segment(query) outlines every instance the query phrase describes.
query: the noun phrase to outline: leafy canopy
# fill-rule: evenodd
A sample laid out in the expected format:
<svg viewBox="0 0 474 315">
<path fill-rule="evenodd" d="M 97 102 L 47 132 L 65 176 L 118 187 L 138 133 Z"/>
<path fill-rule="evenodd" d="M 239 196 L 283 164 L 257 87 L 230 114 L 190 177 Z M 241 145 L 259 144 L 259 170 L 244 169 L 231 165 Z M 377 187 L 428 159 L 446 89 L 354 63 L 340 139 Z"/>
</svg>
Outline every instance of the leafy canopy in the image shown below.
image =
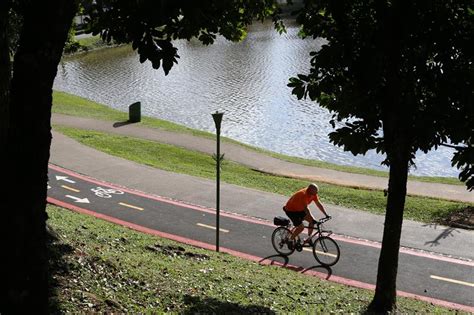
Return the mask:
<svg viewBox="0 0 474 315">
<path fill-rule="evenodd" d="M 166 75 L 179 57 L 176 49 L 173 45 L 172 40 L 198 38 L 203 44 L 208 45 L 213 43 L 218 33 L 229 40 L 236 41 L 243 39 L 246 34 L 245 27 L 255 19 L 263 21 L 267 17 L 273 17 L 277 27 L 281 30 L 282 26 L 277 17 L 279 10 L 275 0 L 204 0 L 200 1 L 178 0 L 138 0 L 134 1 L 112 0 L 101 0 L 93 1 L 89 0 L 84 3 L 85 13 L 89 15 L 89 29 L 94 34 L 100 34 L 103 39 L 109 42 L 113 39 L 120 43 L 132 43 L 133 49 L 137 49 L 140 56 L 140 62 L 151 61 L 153 68 L 158 69 L 161 65 Z"/>
<path fill-rule="evenodd" d="M 461 169 L 460 177 L 471 190 L 474 185 L 474 151 L 473 62 L 473 17 L 472 2 L 464 0 L 458 1 L 435 0 L 431 1 L 411 1 L 349 0 L 343 1 L 321 0 L 307 0 L 298 14 L 298 22 L 302 25 L 300 33 L 303 37 L 324 38 L 328 41 L 319 51 L 311 52 L 311 68 L 308 74 L 301 74 L 290 79 L 289 86 L 298 98 L 308 97 L 333 112 L 332 126 L 337 129 L 329 135 L 331 142 L 355 154 L 363 154 L 372 148 L 386 154 L 391 149 L 382 131 L 384 119 L 393 103 L 393 89 L 397 89 L 398 104 L 403 110 L 403 121 L 409 130 L 412 162 L 417 150 L 426 152 L 441 145 L 453 146 L 456 150 L 451 163 Z M 393 76 L 400 85 L 393 87 Z"/>
</svg>

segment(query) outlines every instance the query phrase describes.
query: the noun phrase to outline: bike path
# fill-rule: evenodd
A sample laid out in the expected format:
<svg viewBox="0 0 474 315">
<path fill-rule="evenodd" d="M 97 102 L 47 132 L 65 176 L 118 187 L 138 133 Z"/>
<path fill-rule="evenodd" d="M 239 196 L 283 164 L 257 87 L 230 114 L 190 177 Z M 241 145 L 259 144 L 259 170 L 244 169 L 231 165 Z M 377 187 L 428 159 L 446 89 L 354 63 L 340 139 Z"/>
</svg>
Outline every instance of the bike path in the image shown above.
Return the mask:
<svg viewBox="0 0 474 315">
<path fill-rule="evenodd" d="M 215 244 L 215 210 L 185 204 L 159 197 L 150 196 L 88 178 L 54 166 L 50 166 L 48 191 L 49 201 L 54 203 L 58 200 L 61 205 L 65 203 L 147 228 L 209 244 Z M 339 277 L 358 281 L 369 286 L 375 283 L 379 251 L 378 244 L 359 241 L 334 235 L 341 249 L 341 257 L 339 262 L 331 268 L 325 268 L 318 266 L 311 252 L 304 251 L 300 253 L 296 252 L 287 259 L 277 256 L 271 244 L 271 235 L 275 227 L 266 221 L 231 214 L 224 212 L 221 217 L 221 229 L 220 238 L 221 246 L 236 251 L 262 258 L 262 261 L 269 260 L 295 266 L 306 272 L 315 271 L 326 274 L 329 280 Z M 403 249 L 400 258 L 398 289 L 410 293 L 463 305 L 465 310 L 474 311 L 474 302 L 472 290 L 474 286 L 474 263 L 416 252 L 412 250 Z M 106 191 L 113 187 L 115 191 Z"/>
<path fill-rule="evenodd" d="M 220 151 L 225 153 L 226 158 L 260 171 L 289 177 L 305 179 L 312 181 L 320 181 L 339 185 L 384 190 L 388 185 L 388 178 L 350 173 L 298 164 L 285 161 L 245 148 L 244 146 L 223 142 Z M 150 128 L 139 125 L 125 123 L 117 124 L 107 121 L 57 114 L 53 114 L 52 123 L 81 129 L 94 130 L 115 134 L 140 138 L 181 147 L 209 154 L 215 153 L 215 140 L 186 134 L 162 130 L 155 128 Z M 464 185 L 450 185 L 446 184 L 422 182 L 409 180 L 407 186 L 408 194 L 474 203 L 474 193 L 467 190 Z"/>
<path fill-rule="evenodd" d="M 53 132 L 50 162 L 82 174 L 83 174 L 154 195 L 158 195 L 188 203 L 210 208 L 215 208 L 215 181 L 161 170 L 109 155 L 81 144 L 76 141 L 57 132 Z M 426 224 L 404 219 L 401 241 L 402 246 L 474 261 L 474 231 L 460 229 L 433 224 Z M 288 197 L 229 184 L 221 182 L 221 208 L 227 211 L 270 221 L 276 215 L 283 215 L 282 207 L 286 202 Z M 325 204 L 326 209 L 334 219 L 327 224 L 335 233 L 377 242 L 381 242 L 384 224 L 384 216 L 329 204 Z M 311 210 L 317 215 L 319 211 L 314 205 L 310 205 Z M 320 198 L 324 204 L 324 191 L 320 191 Z"/>
</svg>

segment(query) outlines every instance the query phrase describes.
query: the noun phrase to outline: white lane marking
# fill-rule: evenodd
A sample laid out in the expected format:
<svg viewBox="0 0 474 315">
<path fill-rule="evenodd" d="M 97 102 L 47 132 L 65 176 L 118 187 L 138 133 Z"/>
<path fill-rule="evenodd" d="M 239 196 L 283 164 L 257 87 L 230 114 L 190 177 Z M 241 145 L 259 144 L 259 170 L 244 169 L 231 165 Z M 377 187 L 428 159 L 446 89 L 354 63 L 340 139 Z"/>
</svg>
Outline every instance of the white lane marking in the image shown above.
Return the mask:
<svg viewBox="0 0 474 315">
<path fill-rule="evenodd" d="M 474 287 L 474 283 L 467 282 L 453 279 L 447 278 L 442 277 L 434 275 L 430 275 L 430 278 L 443 281 L 449 282 L 453 283 L 467 286 L 472 287 Z"/>
<path fill-rule="evenodd" d="M 60 176 L 56 175 L 56 180 L 60 181 L 58 180 L 60 180 L 70 183 L 75 184 L 73 183 L 77 183 L 74 181 L 67 178 L 69 177 L 65 176 Z"/>
<path fill-rule="evenodd" d="M 316 251 L 316 253 L 323 255 L 326 255 L 327 256 L 336 258 L 338 256 L 330 253 L 325 253 L 320 251 Z M 312 252 L 313 250 L 309 248 L 303 248 L 304 251 L 307 251 Z"/>
<path fill-rule="evenodd" d="M 86 198 L 81 198 L 69 195 L 66 195 L 66 197 L 72 199 L 77 203 L 90 203 L 88 199 Z"/>
<path fill-rule="evenodd" d="M 198 223 L 195 225 L 202 227 L 210 229 L 216 230 L 216 227 L 200 223 Z M 224 229 L 220 228 L 220 232 L 227 233 L 229 233 L 229 230 Z"/>
<path fill-rule="evenodd" d="M 140 207 L 134 206 L 126 203 L 120 202 L 119 201 L 119 205 L 120 205 L 131 208 L 136 210 L 143 211 L 144 209 Z"/>
<path fill-rule="evenodd" d="M 80 192 L 80 190 L 64 185 L 61 185 L 61 187 L 74 192 Z"/>
</svg>

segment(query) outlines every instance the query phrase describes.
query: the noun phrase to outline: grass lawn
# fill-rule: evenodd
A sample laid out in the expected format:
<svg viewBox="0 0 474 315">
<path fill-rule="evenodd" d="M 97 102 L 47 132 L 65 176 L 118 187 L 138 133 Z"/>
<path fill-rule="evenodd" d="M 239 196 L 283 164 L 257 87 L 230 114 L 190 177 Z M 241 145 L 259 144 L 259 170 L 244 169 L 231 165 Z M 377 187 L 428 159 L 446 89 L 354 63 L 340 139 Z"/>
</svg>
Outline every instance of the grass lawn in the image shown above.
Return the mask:
<svg viewBox="0 0 474 315">
<path fill-rule="evenodd" d="M 262 265 L 230 256 L 196 248 L 138 232 L 81 214 L 49 205 L 47 209 L 49 217 L 48 223 L 58 238 L 49 245 L 53 288 L 51 304 L 53 313 L 162 313 L 166 312 L 192 314 L 199 313 L 225 314 L 230 313 L 238 314 L 257 313 L 261 314 L 282 313 L 310 314 L 329 313 L 360 313 L 365 310 L 373 295 L 372 291 L 349 287 L 307 276 L 279 267 Z M 456 312 L 411 299 L 398 298 L 398 312 L 405 314 L 421 313 L 426 314 L 443 314 Z"/>
<path fill-rule="evenodd" d="M 210 155 L 205 154 L 169 145 L 146 140 L 91 131 L 75 129 L 67 127 L 55 126 L 56 130 L 86 145 L 109 154 L 168 171 L 196 176 L 211 179 L 215 179 L 215 163 Z M 228 183 L 289 196 L 297 190 L 307 185 L 306 181 L 265 174 L 231 161 L 224 161 L 221 180 Z M 385 210 L 386 199 L 381 191 L 350 188 L 328 184 L 320 183 L 320 197 L 323 202 L 371 212 L 379 214 L 383 214 Z M 465 208 L 470 204 L 423 197 L 407 196 L 405 208 L 405 218 L 429 223 L 442 221 L 451 213 Z"/>
<path fill-rule="evenodd" d="M 71 51 L 73 52 L 67 52 L 66 50 L 65 56 L 72 55 L 78 53 L 80 53 L 107 47 L 109 48 L 111 47 L 115 47 L 119 46 L 113 43 L 109 43 L 102 41 L 102 40 L 99 35 L 95 35 L 95 36 L 84 37 L 77 40 L 75 41 L 78 45 L 77 50 Z"/>
<path fill-rule="evenodd" d="M 86 47 L 89 49 L 91 49 L 97 46 L 104 45 L 106 45 L 107 44 L 103 42 L 99 35 L 95 35 L 95 36 L 86 37 L 78 39 L 77 41 L 81 46 Z"/>
<path fill-rule="evenodd" d="M 53 91 L 53 112 L 63 114 L 112 121 L 124 121 L 128 120 L 128 113 L 118 111 L 104 105 L 73 95 L 63 92 Z M 223 141 L 241 145 L 249 149 L 273 156 L 280 159 L 291 162 L 341 171 L 353 173 L 384 177 L 389 177 L 387 172 L 357 167 L 339 165 L 321 161 L 311 160 L 288 156 L 249 146 L 228 138 L 223 138 Z M 210 133 L 189 128 L 168 121 L 146 117 L 142 117 L 141 125 L 148 127 L 157 128 L 171 131 L 191 134 L 197 136 L 215 139 L 215 135 Z M 410 176 L 411 180 L 442 183 L 460 185 L 465 185 L 456 178 L 446 177 L 424 177 Z"/>
</svg>

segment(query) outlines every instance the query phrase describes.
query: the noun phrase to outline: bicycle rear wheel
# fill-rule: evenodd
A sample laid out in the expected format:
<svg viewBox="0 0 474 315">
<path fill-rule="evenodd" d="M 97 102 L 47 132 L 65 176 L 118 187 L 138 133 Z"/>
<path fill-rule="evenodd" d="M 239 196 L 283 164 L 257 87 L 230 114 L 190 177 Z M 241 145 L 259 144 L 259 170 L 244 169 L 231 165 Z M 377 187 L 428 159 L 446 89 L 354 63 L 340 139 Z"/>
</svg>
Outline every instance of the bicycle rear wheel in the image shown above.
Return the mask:
<svg viewBox="0 0 474 315">
<path fill-rule="evenodd" d="M 315 258 L 321 265 L 326 266 L 330 266 L 335 265 L 338 261 L 340 257 L 340 250 L 338 244 L 331 238 L 327 236 L 322 236 L 317 238 L 313 246 L 313 254 Z"/>
<path fill-rule="evenodd" d="M 286 256 L 290 255 L 294 252 L 295 248 L 293 247 L 290 249 L 288 245 L 290 241 L 291 234 L 290 230 L 284 227 L 279 227 L 274 230 L 274 231 L 272 235 L 272 244 L 275 250 L 280 254 Z"/>
</svg>

